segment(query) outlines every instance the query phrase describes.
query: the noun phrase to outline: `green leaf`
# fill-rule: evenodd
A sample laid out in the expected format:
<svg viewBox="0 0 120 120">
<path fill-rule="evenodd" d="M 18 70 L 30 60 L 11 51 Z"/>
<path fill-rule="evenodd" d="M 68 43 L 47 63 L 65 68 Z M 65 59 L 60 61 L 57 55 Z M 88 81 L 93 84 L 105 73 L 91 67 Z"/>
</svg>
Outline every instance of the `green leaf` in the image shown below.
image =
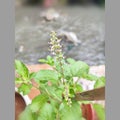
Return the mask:
<svg viewBox="0 0 120 120">
<path fill-rule="evenodd" d="M 24 82 L 23 81 L 21 78 L 15 78 L 15 82 L 16 84 L 20 84 Z"/>
<path fill-rule="evenodd" d="M 54 64 L 54 59 L 50 56 L 48 54 L 47 59 L 48 63 L 50 64 Z"/>
<path fill-rule="evenodd" d="M 60 102 L 62 99 L 62 94 L 64 90 L 64 89 L 59 88 L 59 86 L 55 86 L 54 85 L 50 86 L 46 86 L 46 89 L 49 94 L 56 99 L 58 99 Z"/>
<path fill-rule="evenodd" d="M 105 120 L 105 110 L 103 106 L 99 104 L 93 104 L 93 107 L 95 110 L 99 119 L 100 120 Z"/>
<path fill-rule="evenodd" d="M 35 113 L 32 112 L 29 105 L 28 105 L 22 113 L 20 114 L 19 119 L 20 120 L 36 120 L 37 117 Z"/>
<path fill-rule="evenodd" d="M 47 60 L 45 59 L 39 59 L 38 62 L 45 63 L 47 63 Z"/>
<path fill-rule="evenodd" d="M 97 88 L 105 86 L 105 77 L 100 77 L 95 83 L 94 88 Z"/>
<path fill-rule="evenodd" d="M 38 120 L 55 120 L 55 113 L 54 113 L 52 105 L 48 103 L 45 103 L 41 110 L 40 115 L 38 118 Z"/>
<path fill-rule="evenodd" d="M 19 75 L 23 77 L 23 79 L 28 79 L 29 77 L 29 71 L 25 64 L 22 62 L 18 60 L 15 60 L 15 65 L 16 71 Z"/>
<path fill-rule="evenodd" d="M 45 59 L 39 59 L 39 62 L 48 64 L 52 66 L 54 65 L 54 60 L 51 56 L 47 56 L 47 58 Z"/>
<path fill-rule="evenodd" d="M 89 71 L 89 67 L 86 63 L 81 61 L 79 61 L 75 62 L 74 64 L 72 64 L 70 68 L 72 76 L 77 77 L 82 77 L 83 75 L 88 73 Z"/>
<path fill-rule="evenodd" d="M 85 63 L 81 61 L 77 61 L 77 62 L 72 59 L 68 59 L 69 63 L 70 63 L 72 64 L 67 64 L 67 63 L 63 65 L 64 73 L 64 77 L 68 80 L 73 77 L 81 77 L 85 74 L 88 74 L 89 68 L 89 66 Z"/>
<path fill-rule="evenodd" d="M 100 77 L 99 79 L 103 81 L 104 85 L 106 81 L 106 80 L 104 76 Z"/>
<path fill-rule="evenodd" d="M 76 87 L 73 89 L 75 89 L 75 93 L 79 92 L 83 92 L 83 88 L 80 84 L 76 84 Z"/>
<path fill-rule="evenodd" d="M 53 109 L 55 112 L 56 114 L 58 112 L 60 103 L 57 102 L 59 101 L 53 100 L 51 97 L 50 99 L 50 104 L 52 105 Z"/>
<path fill-rule="evenodd" d="M 83 77 L 85 79 L 93 81 L 96 81 L 100 78 L 96 76 L 97 75 L 89 74 L 84 74 Z"/>
<path fill-rule="evenodd" d="M 48 82 L 46 81 L 51 81 L 53 83 L 57 83 L 58 81 L 58 77 L 59 79 L 58 74 L 58 73 L 52 70 L 39 70 L 41 71 L 37 72 L 34 78 L 37 82 L 43 81 Z"/>
<path fill-rule="evenodd" d="M 71 88 L 69 89 L 69 93 L 70 95 L 68 96 L 73 97 L 75 96 L 75 92 L 73 88 Z"/>
<path fill-rule="evenodd" d="M 31 104 L 30 107 L 32 111 L 32 112 L 36 112 L 40 110 L 47 101 L 48 100 L 48 96 L 46 94 L 42 94 L 40 95 L 39 95 L 33 99 Z"/>
<path fill-rule="evenodd" d="M 37 73 L 33 72 L 31 74 L 30 72 L 29 78 L 32 79 L 37 75 L 35 74 Z"/>
<path fill-rule="evenodd" d="M 66 60 L 61 60 L 61 62 L 56 59 L 55 58 L 54 63 L 55 68 L 60 74 L 62 71 L 62 67 L 64 67 L 65 61 Z M 62 65 L 62 66 L 61 67 L 61 65 Z"/>
<path fill-rule="evenodd" d="M 80 106 L 77 102 L 73 102 L 71 107 L 69 106 L 65 103 L 60 104 L 63 106 L 60 106 L 60 108 L 61 120 L 78 120 L 82 119 L 82 113 L 80 107 Z"/>
<path fill-rule="evenodd" d="M 68 58 L 67 61 L 69 64 L 74 64 L 76 61 L 73 59 L 72 58 Z"/>
<path fill-rule="evenodd" d="M 64 77 L 68 80 L 73 77 L 72 76 L 70 69 L 71 66 L 68 64 L 64 64 L 63 67 L 64 73 Z"/>
<path fill-rule="evenodd" d="M 30 91 L 32 87 L 32 85 L 30 84 L 26 84 L 25 83 L 21 84 L 21 85 L 18 89 L 18 91 L 23 93 L 23 95 L 27 95 Z"/>
</svg>

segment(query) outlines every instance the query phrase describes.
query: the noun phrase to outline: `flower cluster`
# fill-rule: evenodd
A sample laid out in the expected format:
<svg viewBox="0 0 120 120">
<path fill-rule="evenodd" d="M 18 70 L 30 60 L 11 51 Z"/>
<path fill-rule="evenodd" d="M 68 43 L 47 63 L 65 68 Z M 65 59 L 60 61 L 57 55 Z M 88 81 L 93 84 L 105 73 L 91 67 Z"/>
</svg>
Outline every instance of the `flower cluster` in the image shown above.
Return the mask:
<svg viewBox="0 0 120 120">
<path fill-rule="evenodd" d="M 67 104 L 71 107 L 72 102 L 70 97 L 69 96 L 69 86 L 67 85 L 65 85 L 64 97 L 67 102 Z"/>
<path fill-rule="evenodd" d="M 60 43 L 61 41 L 61 39 L 58 39 L 57 36 L 56 32 L 52 31 L 50 35 L 51 36 L 49 44 L 50 44 L 50 49 L 51 53 L 55 56 L 58 61 L 62 60 L 63 59 L 64 59 L 62 51 L 62 47 Z"/>
<path fill-rule="evenodd" d="M 50 35 L 51 36 L 49 44 L 50 44 L 50 51 L 52 54 L 53 56 L 54 54 L 55 61 L 57 61 L 58 62 L 61 69 L 61 73 L 62 77 L 61 81 L 65 87 L 64 96 L 65 100 L 66 100 L 68 105 L 71 106 L 71 102 L 72 103 L 70 98 L 69 95 L 69 87 L 66 82 L 64 78 L 64 68 L 63 70 L 64 62 L 64 57 L 62 51 L 62 47 L 60 43 L 61 41 L 61 39 L 58 39 L 57 36 L 56 32 L 52 31 Z"/>
</svg>

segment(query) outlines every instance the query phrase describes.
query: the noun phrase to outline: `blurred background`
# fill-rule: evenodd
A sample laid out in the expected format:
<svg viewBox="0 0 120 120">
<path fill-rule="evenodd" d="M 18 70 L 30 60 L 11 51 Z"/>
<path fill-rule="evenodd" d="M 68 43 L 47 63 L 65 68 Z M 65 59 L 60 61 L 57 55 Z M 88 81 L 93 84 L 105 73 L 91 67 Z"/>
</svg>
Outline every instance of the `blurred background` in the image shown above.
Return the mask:
<svg viewBox="0 0 120 120">
<path fill-rule="evenodd" d="M 105 63 L 105 0 L 15 0 L 15 59 L 18 59 L 22 61 L 27 64 L 36 64 L 38 63 L 38 59 L 43 58 L 47 58 L 45 57 L 49 54 L 48 50 L 48 46 L 49 36 L 50 32 L 54 30 L 58 33 L 58 37 L 62 39 L 63 48 L 64 54 L 66 58 L 71 57 L 77 60 L 82 60 L 86 62 L 90 65 L 104 65 Z"/>
</svg>

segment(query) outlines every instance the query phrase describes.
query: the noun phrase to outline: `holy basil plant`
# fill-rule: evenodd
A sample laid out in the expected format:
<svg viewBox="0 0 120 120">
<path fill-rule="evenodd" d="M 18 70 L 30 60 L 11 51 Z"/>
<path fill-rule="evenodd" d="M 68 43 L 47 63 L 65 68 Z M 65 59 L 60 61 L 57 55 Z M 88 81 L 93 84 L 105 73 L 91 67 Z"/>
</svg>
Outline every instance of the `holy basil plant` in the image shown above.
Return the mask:
<svg viewBox="0 0 120 120">
<path fill-rule="evenodd" d="M 98 77 L 89 73 L 89 69 L 90 67 L 85 62 L 81 61 L 77 61 L 71 58 L 65 59 L 63 54 L 62 52 L 62 48 L 61 43 L 60 45 L 61 40 L 57 38 L 56 32 L 52 32 L 49 44 L 50 44 L 50 50 L 52 54 L 52 56 L 47 56 L 47 58 L 45 59 L 40 59 L 39 62 L 47 64 L 48 64 L 53 68 L 50 70 L 41 70 L 37 72 L 30 73 L 28 69 L 24 63 L 18 60 L 15 60 L 15 66 L 17 75 L 15 80 L 16 84 L 19 84 L 18 91 L 19 92 L 24 94 L 22 95 L 27 95 L 30 91 L 32 87 L 33 87 L 37 88 L 40 92 L 40 94 L 33 99 L 31 103 L 26 108 L 19 118 L 21 120 L 85 120 L 85 118 L 83 118 L 82 113 L 80 106 L 82 103 L 86 103 L 83 101 L 76 101 L 74 98 L 76 93 L 84 91 L 82 86 L 79 82 L 79 79 L 83 78 L 88 80 L 95 81 L 94 89 L 95 88 L 105 86 L 105 77 Z M 94 105 L 95 109 L 97 112 L 100 119 L 101 120 L 105 120 L 104 113 L 104 108 L 101 109 L 101 105 Z M 34 80 L 38 85 L 37 87 L 33 84 L 31 80 Z M 76 82 L 73 77 L 77 77 L 78 79 Z"/>
</svg>

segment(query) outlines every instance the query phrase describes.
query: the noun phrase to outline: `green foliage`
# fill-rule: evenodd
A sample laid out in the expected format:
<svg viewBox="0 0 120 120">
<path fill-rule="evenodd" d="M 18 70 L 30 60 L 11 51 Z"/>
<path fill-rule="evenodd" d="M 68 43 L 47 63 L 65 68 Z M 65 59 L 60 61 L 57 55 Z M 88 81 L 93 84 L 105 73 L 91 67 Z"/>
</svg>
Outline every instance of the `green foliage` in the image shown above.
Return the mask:
<svg viewBox="0 0 120 120">
<path fill-rule="evenodd" d="M 63 100 L 62 99 L 63 88 L 58 87 L 60 86 L 55 86 L 53 85 L 51 86 L 46 86 L 45 91 L 46 89 L 47 94 L 51 97 L 59 101 Z"/>
<path fill-rule="evenodd" d="M 45 59 L 39 59 L 39 62 L 48 64 L 52 66 L 54 65 L 54 60 L 51 56 L 47 56 L 47 58 Z"/>
<path fill-rule="evenodd" d="M 19 119 L 20 120 L 37 120 L 37 115 L 35 113 L 34 114 L 30 108 L 29 104 L 24 111 L 20 114 Z"/>
<path fill-rule="evenodd" d="M 18 89 L 18 91 L 23 93 L 23 95 L 25 95 L 29 93 L 32 87 L 32 85 L 30 84 L 26 84 L 25 83 L 21 84 L 21 85 Z"/>
<path fill-rule="evenodd" d="M 25 64 L 17 60 L 15 60 L 15 65 L 16 71 L 22 78 L 26 80 L 27 79 L 29 78 L 29 73 L 28 69 L 25 65 Z"/>
<path fill-rule="evenodd" d="M 98 78 L 98 79 L 95 83 L 94 88 L 97 88 L 105 86 L 105 77 L 102 77 Z"/>
<path fill-rule="evenodd" d="M 30 106 L 31 111 L 32 109 L 32 112 L 38 112 L 44 105 L 48 100 L 48 96 L 46 94 L 42 94 L 40 95 L 39 95 L 32 100 L 32 104 Z"/>
<path fill-rule="evenodd" d="M 75 93 L 82 92 L 83 92 L 83 89 L 81 85 L 80 84 L 76 84 L 75 88 L 73 89 L 75 89 Z"/>
<path fill-rule="evenodd" d="M 52 105 L 49 103 L 45 103 L 41 110 L 40 115 L 38 118 L 38 120 L 55 120 L 56 116 Z"/>
<path fill-rule="evenodd" d="M 34 77 L 34 79 L 38 82 L 46 82 L 51 81 L 52 83 L 56 83 L 57 82 L 59 77 L 57 72 L 52 70 L 40 70 L 39 73 L 38 71 Z"/>
<path fill-rule="evenodd" d="M 71 63 L 70 69 L 72 76 L 77 77 L 82 77 L 83 74 L 84 76 L 85 72 L 87 74 L 89 70 L 89 66 L 85 63 L 81 61 L 78 61 L 76 62 L 72 64 Z"/>
<path fill-rule="evenodd" d="M 71 58 L 67 58 L 67 60 L 66 61 L 70 64 L 74 64 L 76 61 L 75 60 Z"/>
<path fill-rule="evenodd" d="M 18 60 L 15 60 L 15 68 L 18 75 L 19 76 L 15 78 L 15 82 L 16 84 L 20 84 L 19 88 L 18 86 L 18 91 L 22 93 L 24 94 L 22 95 L 25 95 L 29 93 L 32 87 L 31 81 L 29 81 L 33 78 L 33 74 L 29 72 L 28 68 L 27 67 L 24 63 Z"/>
<path fill-rule="evenodd" d="M 102 105 L 98 104 L 93 104 L 93 106 L 96 112 L 99 119 L 100 120 L 105 120 L 105 110 Z"/>
<path fill-rule="evenodd" d="M 41 59 L 38 61 L 47 64 L 48 64 L 54 69 L 50 70 L 41 70 L 37 72 L 30 73 L 26 65 L 22 62 L 18 60 L 15 60 L 15 66 L 17 74 L 17 76 L 15 79 L 16 84 L 19 84 L 18 91 L 18 92 L 22 92 L 25 95 L 29 93 L 32 87 L 34 87 L 40 90 L 41 94 L 37 96 L 33 99 L 31 104 L 27 106 L 23 113 L 20 116 L 20 120 L 79 120 L 79 119 L 83 120 L 80 104 L 76 101 L 74 99 L 76 93 L 78 92 L 82 92 L 84 91 L 81 84 L 77 83 L 80 78 L 88 79 L 87 80 L 95 81 L 95 83 L 94 87 L 97 88 L 103 86 L 105 86 L 105 77 L 100 77 L 90 74 L 89 73 L 89 65 L 82 61 L 77 61 L 71 58 L 65 59 L 62 53 L 60 42 L 61 41 L 57 38 L 55 33 L 53 31 L 51 41 L 50 43 L 53 47 L 50 48 L 51 50 L 55 55 L 51 56 L 49 56 L 45 59 Z M 104 120 L 103 109 L 101 106 L 97 105 L 94 104 L 94 107 L 99 116 L 100 120 Z M 38 84 L 37 88 L 32 82 L 33 78 Z M 74 78 L 75 76 L 79 79 L 75 82 L 73 78 Z"/>
<path fill-rule="evenodd" d="M 94 81 L 96 81 L 100 78 L 92 74 L 83 74 L 83 78 L 89 80 Z"/>
<path fill-rule="evenodd" d="M 82 118 L 82 113 L 81 112 L 79 103 L 78 103 L 74 101 L 73 102 L 71 106 L 71 107 L 66 104 L 67 103 L 62 103 L 60 107 L 60 110 L 61 120 L 80 120 L 78 119 Z"/>
</svg>

